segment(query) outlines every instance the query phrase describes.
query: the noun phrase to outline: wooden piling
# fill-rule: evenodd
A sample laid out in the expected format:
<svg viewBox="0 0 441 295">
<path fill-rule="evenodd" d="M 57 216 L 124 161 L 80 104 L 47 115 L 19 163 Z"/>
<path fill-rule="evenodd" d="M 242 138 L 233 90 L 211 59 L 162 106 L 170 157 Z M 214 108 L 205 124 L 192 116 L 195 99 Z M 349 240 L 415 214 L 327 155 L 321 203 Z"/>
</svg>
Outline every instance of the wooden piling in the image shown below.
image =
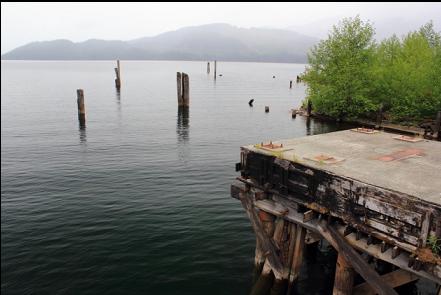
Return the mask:
<svg viewBox="0 0 441 295">
<path fill-rule="evenodd" d="M 207 74 L 211 73 L 210 72 L 210 62 L 207 62 Z"/>
<path fill-rule="evenodd" d="M 120 67 L 120 60 L 117 60 L 117 68 L 115 68 L 116 79 L 115 80 L 115 87 L 118 89 L 120 89 L 121 85 Z"/>
<path fill-rule="evenodd" d="M 352 293 L 354 281 L 354 270 L 350 264 L 346 260 L 343 255 L 339 254 L 337 260 L 336 267 L 334 284 L 333 291 L 333 295 L 351 295 Z"/>
<path fill-rule="evenodd" d="M 177 93 L 178 105 L 181 106 L 183 105 L 182 98 L 182 76 L 180 72 L 177 72 Z"/>
<path fill-rule="evenodd" d="M 78 119 L 80 123 L 80 126 L 84 126 L 85 124 L 85 110 L 84 97 L 84 93 L 83 89 L 77 89 L 77 101 L 78 115 Z"/>
<path fill-rule="evenodd" d="M 269 111 L 269 106 L 265 106 L 265 112 L 268 113 Z"/>
<path fill-rule="evenodd" d="M 183 107 L 189 107 L 189 78 L 187 74 L 185 73 L 181 73 L 177 72 L 177 92 L 178 106 Z"/>
<path fill-rule="evenodd" d="M 258 215 L 263 227 L 265 233 L 269 236 L 273 236 L 275 230 L 274 221 L 275 217 L 272 215 L 264 211 L 260 210 Z M 255 261 L 255 266 L 262 271 L 263 266 L 265 262 L 265 254 L 263 250 L 260 242 L 259 239 L 256 239 Z"/>
<path fill-rule="evenodd" d="M 312 108 L 312 103 L 310 99 L 308 99 L 307 106 L 307 116 L 311 116 Z"/>
<path fill-rule="evenodd" d="M 291 269 L 290 272 L 289 281 L 290 285 L 297 279 L 299 274 L 301 265 L 303 260 L 304 245 L 305 243 L 306 229 L 300 225 L 297 225 L 296 231 L 295 234 L 296 236 L 294 252 L 292 259 Z"/>
<path fill-rule="evenodd" d="M 217 62 L 215 59 L 214 64 L 214 78 L 216 81 L 217 73 Z"/>
<path fill-rule="evenodd" d="M 183 86 L 182 93 L 183 104 L 185 107 L 189 107 L 189 78 L 187 74 L 183 73 L 182 74 L 182 88 Z"/>
<path fill-rule="evenodd" d="M 290 87 L 289 87 L 291 90 L 292 86 L 292 80 L 290 80 Z"/>
</svg>

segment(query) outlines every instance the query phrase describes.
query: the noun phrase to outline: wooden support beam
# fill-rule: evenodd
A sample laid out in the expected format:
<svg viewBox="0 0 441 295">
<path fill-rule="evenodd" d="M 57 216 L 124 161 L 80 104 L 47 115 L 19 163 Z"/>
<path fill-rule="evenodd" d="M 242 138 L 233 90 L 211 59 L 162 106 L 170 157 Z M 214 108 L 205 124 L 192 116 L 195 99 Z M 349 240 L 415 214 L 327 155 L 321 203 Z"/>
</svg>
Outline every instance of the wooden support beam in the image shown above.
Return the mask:
<svg viewBox="0 0 441 295">
<path fill-rule="evenodd" d="M 322 235 L 339 253 L 343 255 L 347 262 L 349 260 L 353 267 L 372 287 L 378 294 L 383 295 L 397 295 L 397 293 L 384 282 L 382 281 L 380 277 L 370 265 L 366 263 L 363 259 L 345 240 L 339 233 L 336 229 L 331 226 L 327 226 L 326 222 L 321 221 L 317 226 L 319 230 Z"/>
<path fill-rule="evenodd" d="M 309 210 L 303 213 L 303 222 L 308 222 L 313 219 L 314 219 L 316 215 L 314 211 L 313 210 Z"/>
<path fill-rule="evenodd" d="M 399 269 L 381 276 L 381 278 L 389 287 L 395 288 L 413 281 L 414 281 L 420 278 L 414 274 L 401 269 Z M 369 284 L 365 282 L 354 287 L 353 294 L 356 295 L 372 295 L 376 294 Z"/>
<path fill-rule="evenodd" d="M 268 254 L 267 260 L 270 265 L 275 277 L 278 279 L 282 279 L 284 266 L 280 258 L 277 254 L 277 248 L 273 240 L 268 237 L 264 231 L 263 226 L 260 220 L 257 215 L 253 202 L 251 199 L 249 194 L 244 193 L 240 193 L 239 197 L 242 204 L 248 215 L 256 235 L 265 254 Z"/>
<path fill-rule="evenodd" d="M 207 74 L 211 73 L 210 72 L 210 62 L 207 62 Z"/>
<path fill-rule="evenodd" d="M 352 233 L 345 237 L 345 239 L 351 246 L 358 250 L 369 254 L 376 258 L 401 268 L 432 281 L 441 284 L 441 266 L 436 266 L 430 269 L 425 268 L 418 271 L 408 267 L 408 255 L 404 254 L 399 256 L 394 259 L 391 256 L 392 248 L 388 248 L 388 244 L 384 243 L 377 245 L 373 244 L 368 246 L 365 241 L 356 239 L 356 233 Z M 269 200 L 256 201 L 256 207 L 271 213 L 277 216 L 283 216 L 282 212 L 284 212 L 289 204 L 288 200 L 283 200 L 286 203 L 278 202 L 284 198 L 273 196 L 276 202 Z M 286 214 L 284 218 L 293 223 L 300 224 L 304 227 L 323 236 L 318 228 L 318 220 L 312 220 L 307 223 L 303 223 L 303 214 L 295 211 L 297 210 L 289 210 L 288 214 Z M 232 196 L 238 195 L 237 191 L 241 187 L 247 186 L 243 182 L 239 182 L 236 188 L 232 189 Z M 333 225 L 337 228 L 341 235 L 343 236 L 345 226 Z M 415 251 L 414 247 L 409 249 L 411 252 Z M 399 243 L 399 247 L 406 245 Z M 380 239 L 383 236 L 379 235 Z M 290 206 L 296 206 L 295 204 Z M 381 250 L 382 247 L 384 251 Z"/>
<path fill-rule="evenodd" d="M 354 270 L 351 265 L 351 264 L 347 262 L 343 255 L 340 252 L 337 259 L 336 267 L 334 284 L 333 291 L 333 295 L 350 295 L 352 294 L 354 278 Z"/>
<path fill-rule="evenodd" d="M 291 284 L 297 279 L 299 274 L 301 265 L 303 260 L 304 245 L 305 243 L 306 229 L 300 225 L 298 223 L 296 230 L 296 239 L 294 252 L 292 260 L 291 268 L 290 273 L 289 280 Z"/>
<path fill-rule="evenodd" d="M 399 256 L 400 252 L 400 249 L 396 246 L 395 245 L 392 249 L 391 255 L 392 259 L 394 259 Z"/>
</svg>

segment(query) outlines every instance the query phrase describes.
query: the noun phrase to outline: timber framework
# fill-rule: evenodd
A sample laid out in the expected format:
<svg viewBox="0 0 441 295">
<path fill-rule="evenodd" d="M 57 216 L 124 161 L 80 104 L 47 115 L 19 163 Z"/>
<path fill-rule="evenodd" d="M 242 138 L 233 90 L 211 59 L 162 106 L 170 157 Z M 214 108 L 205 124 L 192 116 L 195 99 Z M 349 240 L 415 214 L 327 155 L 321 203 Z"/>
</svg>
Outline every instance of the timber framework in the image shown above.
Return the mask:
<svg viewBox="0 0 441 295">
<path fill-rule="evenodd" d="M 282 293 L 289 292 L 300 272 L 305 244 L 323 239 L 333 246 L 338 253 L 333 294 L 397 294 L 394 288 L 422 277 L 441 284 L 441 157 L 441 143 L 414 137 L 393 134 L 371 129 L 357 128 L 349 130 L 294 139 L 264 142 L 241 147 L 240 162 L 236 164 L 236 170 L 241 174 L 231 186 L 231 196 L 241 201 L 256 235 L 255 263 L 264 276 L 273 273 L 276 283 L 286 282 Z M 364 256 L 395 266 L 388 274 L 379 274 Z M 353 279 L 356 271 L 366 282 L 355 287 Z"/>
</svg>

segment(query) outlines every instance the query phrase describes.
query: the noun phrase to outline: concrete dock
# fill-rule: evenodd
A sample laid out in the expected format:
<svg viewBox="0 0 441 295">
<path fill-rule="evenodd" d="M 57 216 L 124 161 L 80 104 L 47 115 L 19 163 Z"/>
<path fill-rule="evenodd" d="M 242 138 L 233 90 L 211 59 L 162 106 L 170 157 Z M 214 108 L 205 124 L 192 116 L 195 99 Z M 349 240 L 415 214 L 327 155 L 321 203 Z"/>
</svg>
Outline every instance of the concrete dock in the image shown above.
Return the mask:
<svg viewBox="0 0 441 295">
<path fill-rule="evenodd" d="M 263 268 L 262 273 L 271 273 L 280 281 L 286 280 L 290 287 L 298 275 L 304 241 L 298 241 L 312 236 L 317 240 L 325 239 L 339 252 L 338 269 L 347 276 L 335 276 L 334 294 L 351 294 L 367 288 L 382 294 L 396 294 L 392 288 L 423 277 L 441 284 L 441 259 L 439 255 L 441 244 L 441 142 L 361 128 L 295 139 L 267 141 L 241 148 L 241 162 L 236 164 L 236 170 L 242 172 L 230 189 L 232 196 L 240 200 L 247 212 L 256 233 L 256 266 Z M 398 271 L 380 276 L 371 265 L 358 257 L 363 251 L 366 255 L 398 267 Z M 366 281 L 365 286 L 352 286 L 349 272 L 343 272 L 354 268 Z"/>
</svg>

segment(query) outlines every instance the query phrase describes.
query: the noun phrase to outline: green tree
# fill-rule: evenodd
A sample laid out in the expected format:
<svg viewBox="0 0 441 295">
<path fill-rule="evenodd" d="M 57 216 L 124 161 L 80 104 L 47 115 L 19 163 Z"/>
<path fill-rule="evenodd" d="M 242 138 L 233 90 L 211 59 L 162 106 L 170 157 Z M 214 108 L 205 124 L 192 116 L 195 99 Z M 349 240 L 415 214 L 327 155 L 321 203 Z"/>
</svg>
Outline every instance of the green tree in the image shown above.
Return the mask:
<svg viewBox="0 0 441 295">
<path fill-rule="evenodd" d="M 307 96 L 311 101 L 316 112 L 343 119 L 359 117 L 368 112 L 373 111 L 378 107 L 369 98 L 372 81 L 371 65 L 373 61 L 374 45 L 373 37 L 374 31 L 370 24 L 364 22 L 358 17 L 345 19 L 337 26 L 334 26 L 327 39 L 322 41 L 314 47 L 308 56 L 309 66 L 303 76 L 308 85 Z"/>
<path fill-rule="evenodd" d="M 375 119 L 375 113 L 381 107 L 388 115 L 391 120 L 402 123 L 416 123 L 426 118 L 433 119 L 437 111 L 441 109 L 441 34 L 435 31 L 433 22 L 429 22 L 418 30 L 410 33 L 400 39 L 394 35 L 390 38 L 384 40 L 377 45 L 373 39 L 374 30 L 370 24 L 357 18 L 344 19 L 338 26 L 334 26 L 327 39 L 322 41 L 314 47 L 308 56 L 309 64 L 303 76 L 308 85 L 307 94 L 307 99 L 311 101 L 315 112 L 342 119 L 366 118 Z"/>
</svg>

